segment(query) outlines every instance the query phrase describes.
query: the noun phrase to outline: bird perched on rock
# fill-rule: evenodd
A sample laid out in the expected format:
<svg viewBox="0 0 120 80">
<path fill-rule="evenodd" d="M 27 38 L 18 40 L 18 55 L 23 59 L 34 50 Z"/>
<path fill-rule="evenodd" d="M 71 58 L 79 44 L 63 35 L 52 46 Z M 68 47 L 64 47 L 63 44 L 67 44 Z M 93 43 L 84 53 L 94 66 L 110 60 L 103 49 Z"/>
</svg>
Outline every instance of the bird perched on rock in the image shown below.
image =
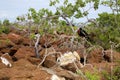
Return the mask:
<svg viewBox="0 0 120 80">
<path fill-rule="evenodd" d="M 89 37 L 88 33 L 84 30 L 81 28 L 79 28 L 77 32 L 80 37 L 85 38 L 88 40 L 91 40 Z"/>
</svg>

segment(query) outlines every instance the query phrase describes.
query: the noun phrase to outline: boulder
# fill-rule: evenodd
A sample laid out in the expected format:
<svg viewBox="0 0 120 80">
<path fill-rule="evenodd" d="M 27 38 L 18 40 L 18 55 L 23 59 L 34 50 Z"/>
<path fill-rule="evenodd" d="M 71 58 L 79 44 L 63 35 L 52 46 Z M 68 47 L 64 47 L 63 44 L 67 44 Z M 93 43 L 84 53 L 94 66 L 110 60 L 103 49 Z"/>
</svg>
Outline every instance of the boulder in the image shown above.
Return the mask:
<svg viewBox="0 0 120 80">
<path fill-rule="evenodd" d="M 88 54 L 87 58 L 87 62 L 90 63 L 99 63 L 103 61 L 104 60 L 102 50 L 98 48 L 96 49 L 95 49 Z"/>
<path fill-rule="evenodd" d="M 62 66 L 66 65 L 70 63 L 72 63 L 76 61 L 80 61 L 80 57 L 76 51 L 75 50 L 72 54 L 72 52 L 68 52 L 64 54 L 57 58 L 57 61 L 60 66 Z"/>
<path fill-rule="evenodd" d="M 35 49 L 27 46 L 22 46 L 24 47 L 19 48 L 15 54 L 14 56 L 18 59 L 31 57 L 35 56 L 34 50 Z"/>
<path fill-rule="evenodd" d="M 14 46 L 15 45 L 11 40 L 7 39 L 5 40 L 0 40 L 0 49 L 6 48 L 10 48 Z"/>
<path fill-rule="evenodd" d="M 14 33 L 9 33 L 8 35 L 8 39 L 10 39 L 13 43 L 17 44 L 21 44 L 23 40 L 22 36 L 19 35 Z"/>
</svg>

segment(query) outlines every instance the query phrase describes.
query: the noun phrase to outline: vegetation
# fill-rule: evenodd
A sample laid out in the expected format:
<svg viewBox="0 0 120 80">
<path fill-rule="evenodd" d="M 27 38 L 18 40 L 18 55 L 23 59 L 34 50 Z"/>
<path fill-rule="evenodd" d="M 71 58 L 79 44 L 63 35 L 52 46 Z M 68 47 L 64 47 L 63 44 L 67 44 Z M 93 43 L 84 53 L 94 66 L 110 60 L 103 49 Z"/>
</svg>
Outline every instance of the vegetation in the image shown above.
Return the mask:
<svg viewBox="0 0 120 80">
<path fill-rule="evenodd" d="M 8 19 L 6 19 L 3 21 L 3 25 L 8 26 L 10 25 L 10 23 Z"/>
<path fill-rule="evenodd" d="M 98 44 L 104 48 L 105 49 L 109 49 L 110 47 L 110 41 L 115 42 L 113 43 L 119 44 L 120 42 L 120 36 L 119 38 L 120 34 L 119 31 L 120 33 L 119 20 L 120 22 L 119 17 L 117 19 L 118 21 L 116 25 L 115 20 L 115 16 L 117 15 L 106 13 L 101 13 L 100 15 L 99 13 L 99 18 L 97 18 L 98 24 L 99 22 L 99 27 L 95 27 L 95 25 L 93 23 L 88 25 L 86 28 L 86 29 L 90 34 L 93 40 L 92 44 L 93 43 L 94 44 Z M 119 50 L 120 52 L 120 49 L 116 49 Z"/>
<path fill-rule="evenodd" d="M 0 33 L 4 33 L 8 34 L 10 30 L 9 29 L 7 26 L 0 26 Z"/>
<path fill-rule="evenodd" d="M 100 78 L 98 74 L 97 73 L 93 73 L 93 74 L 90 72 L 86 72 L 85 74 L 88 80 L 100 80 Z"/>
<path fill-rule="evenodd" d="M 109 73 L 107 72 L 103 72 L 103 77 L 104 75 L 105 80 L 112 80 L 110 79 L 115 80 L 119 80 L 120 78 L 120 67 L 117 67 L 113 69 L 111 74 L 109 71 Z"/>
</svg>

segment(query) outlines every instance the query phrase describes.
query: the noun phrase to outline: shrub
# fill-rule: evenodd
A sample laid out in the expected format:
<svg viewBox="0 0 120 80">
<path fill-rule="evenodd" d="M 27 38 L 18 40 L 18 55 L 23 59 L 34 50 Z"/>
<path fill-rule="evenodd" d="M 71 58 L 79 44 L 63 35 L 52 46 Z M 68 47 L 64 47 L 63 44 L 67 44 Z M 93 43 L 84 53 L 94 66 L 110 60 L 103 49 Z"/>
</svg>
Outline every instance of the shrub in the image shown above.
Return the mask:
<svg viewBox="0 0 120 80">
<path fill-rule="evenodd" d="M 112 74 L 109 72 L 105 72 L 104 70 L 103 75 L 103 76 L 105 79 L 106 80 L 120 80 L 120 67 L 117 67 L 112 70 Z"/>
<path fill-rule="evenodd" d="M 0 29 L 0 33 L 4 33 L 8 34 L 10 32 L 9 28 L 5 26 L 1 26 Z"/>
<path fill-rule="evenodd" d="M 85 74 L 88 79 L 89 80 L 100 80 L 100 76 L 96 73 L 94 73 L 86 72 Z"/>
<path fill-rule="evenodd" d="M 93 27 L 89 26 L 86 28 L 86 29 L 89 34 L 90 32 L 90 34 L 92 41 L 91 40 L 92 44 L 103 46 L 102 47 L 105 49 L 109 49 L 111 45 L 109 42 L 111 41 L 117 44 L 119 44 L 120 43 L 120 39 L 119 36 L 120 36 L 119 32 L 119 28 L 117 27 L 109 27 L 111 26 L 107 27 L 95 27 L 91 26 Z M 120 48 L 117 48 L 118 51 L 120 51 Z M 93 35 L 95 36 L 91 36 L 91 34 Z"/>
<path fill-rule="evenodd" d="M 96 19 L 99 21 L 99 25 L 103 27 L 109 27 L 110 26 L 115 27 L 120 26 L 119 21 L 120 23 L 120 17 L 119 19 L 120 15 L 120 14 L 113 14 L 104 12 L 104 13 L 99 14 L 99 18 Z"/>
<path fill-rule="evenodd" d="M 3 21 L 3 25 L 8 26 L 10 25 L 10 23 L 8 19 L 6 19 Z"/>
</svg>

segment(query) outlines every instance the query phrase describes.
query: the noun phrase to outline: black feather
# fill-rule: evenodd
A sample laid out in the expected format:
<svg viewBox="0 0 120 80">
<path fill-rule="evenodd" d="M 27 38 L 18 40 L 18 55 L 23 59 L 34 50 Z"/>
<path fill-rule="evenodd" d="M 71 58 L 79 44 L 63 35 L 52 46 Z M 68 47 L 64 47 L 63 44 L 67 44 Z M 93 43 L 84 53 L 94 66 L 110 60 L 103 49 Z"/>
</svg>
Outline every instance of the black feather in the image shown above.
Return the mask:
<svg viewBox="0 0 120 80">
<path fill-rule="evenodd" d="M 79 28 L 77 32 L 80 37 L 84 37 L 88 40 L 90 40 L 89 36 L 87 32 L 81 28 Z"/>
</svg>

